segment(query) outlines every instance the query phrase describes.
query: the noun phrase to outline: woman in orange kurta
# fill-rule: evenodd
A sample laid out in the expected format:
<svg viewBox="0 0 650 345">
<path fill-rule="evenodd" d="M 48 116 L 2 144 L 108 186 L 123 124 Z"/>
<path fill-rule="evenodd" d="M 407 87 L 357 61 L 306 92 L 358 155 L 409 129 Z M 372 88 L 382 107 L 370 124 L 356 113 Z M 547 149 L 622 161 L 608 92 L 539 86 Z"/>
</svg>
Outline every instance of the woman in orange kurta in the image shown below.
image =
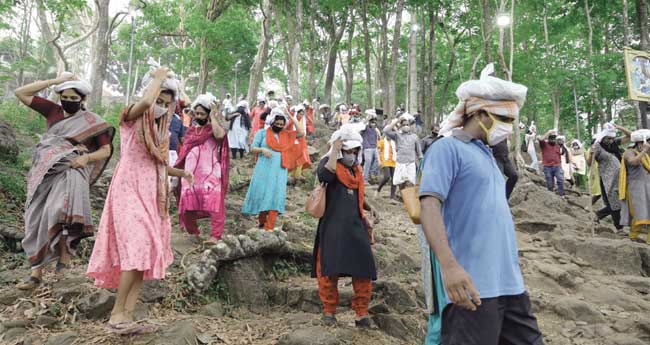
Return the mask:
<svg viewBox="0 0 650 345">
<path fill-rule="evenodd" d="M 291 150 L 291 155 L 293 158 L 291 161 L 291 166 L 288 168 L 290 176 L 298 178 L 302 178 L 302 171 L 309 168 L 311 165 L 311 161 L 309 155 L 308 147 L 305 136 L 297 138 L 294 145 Z M 305 109 L 301 104 L 293 108 L 297 122 L 298 121 L 297 125 L 302 129 L 303 133 L 306 132 L 306 124 Z M 297 131 L 296 125 L 291 120 L 287 128 L 290 131 Z"/>
</svg>

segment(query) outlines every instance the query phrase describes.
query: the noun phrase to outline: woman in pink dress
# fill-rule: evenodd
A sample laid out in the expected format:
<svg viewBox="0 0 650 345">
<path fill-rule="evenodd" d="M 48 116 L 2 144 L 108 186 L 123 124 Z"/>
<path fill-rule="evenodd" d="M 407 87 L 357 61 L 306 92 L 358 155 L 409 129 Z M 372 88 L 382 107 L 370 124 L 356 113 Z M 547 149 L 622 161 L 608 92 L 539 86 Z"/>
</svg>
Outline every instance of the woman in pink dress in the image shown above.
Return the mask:
<svg viewBox="0 0 650 345">
<path fill-rule="evenodd" d="M 197 219 L 211 217 L 211 229 L 212 243 L 221 239 L 225 221 L 225 197 L 228 185 L 229 159 L 229 147 L 225 127 L 218 122 L 218 115 L 223 122 L 216 98 L 210 94 L 204 94 L 199 96 L 193 104 L 194 117 L 193 126 L 189 128 L 186 134 L 184 144 L 175 167 L 192 172 L 195 181 L 194 185 L 184 181 L 180 184 L 179 215 L 181 227 L 185 229 L 191 234 L 199 236 L 201 232 L 197 225 Z"/>
<path fill-rule="evenodd" d="M 182 177 L 192 182 L 192 173 L 168 167 L 169 134 L 168 127 L 178 93 L 177 80 L 169 78 L 169 71 L 163 67 L 146 74 L 143 85 L 148 85 L 141 100 L 123 111 L 120 118 L 121 148 L 121 158 L 116 167 L 105 203 L 94 248 L 89 263 L 87 274 L 95 280 L 95 286 L 106 288 L 117 288 L 117 295 L 108 325 L 109 331 L 121 334 L 129 334 L 151 330 L 152 326 L 136 324 L 133 319 L 133 312 L 138 299 L 143 280 L 164 279 L 166 268 L 174 261 L 170 243 L 171 226 L 168 214 L 169 199 L 167 179 L 168 175 Z"/>
</svg>

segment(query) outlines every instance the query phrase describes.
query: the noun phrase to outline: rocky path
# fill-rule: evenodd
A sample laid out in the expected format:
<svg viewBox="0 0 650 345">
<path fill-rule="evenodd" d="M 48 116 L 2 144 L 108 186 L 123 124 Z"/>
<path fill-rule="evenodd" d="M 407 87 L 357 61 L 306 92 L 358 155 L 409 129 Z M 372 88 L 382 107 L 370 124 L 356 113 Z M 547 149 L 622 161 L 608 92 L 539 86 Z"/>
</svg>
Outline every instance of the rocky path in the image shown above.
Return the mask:
<svg viewBox="0 0 650 345">
<path fill-rule="evenodd" d="M 304 213 L 304 197 L 312 185 L 308 182 L 290 186 L 287 214 L 282 219 L 282 227 L 292 251 L 264 253 L 221 263 L 215 276 L 202 291 L 196 291 L 188 282 L 186 270 L 200 262 L 207 249 L 174 226 L 173 241 L 175 260 L 166 281 L 147 283 L 137 310 L 138 317 L 161 325 L 158 333 L 126 338 L 107 334 L 103 326 L 115 297 L 113 291 L 95 289 L 84 275 L 85 263 L 93 242 L 86 241 L 72 271 L 63 276 L 47 273 L 45 284 L 32 293 L 23 293 L 13 288 L 14 283 L 28 273 L 23 254 L 12 252 L 3 245 L 0 258 L 0 344 L 281 344 L 285 345 L 334 344 L 380 345 L 387 344 L 420 344 L 426 331 L 426 318 L 420 278 L 420 256 L 416 233 L 400 205 L 389 202 L 385 193 L 377 197 L 368 192 L 369 201 L 381 209 L 382 221 L 375 231 L 377 243 L 374 248 L 380 279 L 375 283 L 371 311 L 378 330 L 358 331 L 353 326 L 353 312 L 349 309 L 352 292 L 349 279 L 341 279 L 341 306 L 338 327 L 324 328 L 318 325 L 320 306 L 315 281 L 309 277 L 309 257 L 317 221 Z M 589 197 L 572 194 L 567 202 L 545 191 L 538 176 L 523 177 L 510 202 L 517 226 L 521 261 L 527 287 L 547 344 L 633 345 L 650 343 L 650 246 L 635 243 L 615 234 L 610 224 L 592 226 L 588 205 Z M 227 234 L 240 235 L 255 227 L 254 221 L 239 214 L 251 168 L 250 163 L 235 162 L 228 203 Z M 108 179 L 104 178 L 93 196 L 95 209 L 100 210 Z"/>
</svg>

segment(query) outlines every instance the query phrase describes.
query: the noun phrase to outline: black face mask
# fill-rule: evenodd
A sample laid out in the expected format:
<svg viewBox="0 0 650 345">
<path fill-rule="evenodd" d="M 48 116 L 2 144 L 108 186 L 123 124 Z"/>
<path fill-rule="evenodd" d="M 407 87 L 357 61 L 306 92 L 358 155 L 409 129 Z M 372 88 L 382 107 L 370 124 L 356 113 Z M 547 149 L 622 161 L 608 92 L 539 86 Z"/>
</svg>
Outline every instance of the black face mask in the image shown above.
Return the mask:
<svg viewBox="0 0 650 345">
<path fill-rule="evenodd" d="M 438 137 L 438 132 L 432 132 L 432 136 L 434 137 Z"/>
<path fill-rule="evenodd" d="M 200 126 L 203 126 L 207 124 L 208 120 L 207 118 L 201 119 L 196 118 L 194 121 Z"/>
<path fill-rule="evenodd" d="M 285 128 L 282 126 L 272 125 L 272 127 L 271 127 L 273 132 L 276 133 L 282 132 L 281 131 Z"/>
<path fill-rule="evenodd" d="M 64 111 L 69 114 L 74 114 L 78 112 L 81 108 L 81 102 L 77 101 L 67 101 L 61 100 L 61 104 Z"/>
<path fill-rule="evenodd" d="M 556 145 L 556 141 L 552 141 L 550 139 L 548 143 L 551 145 Z"/>
</svg>

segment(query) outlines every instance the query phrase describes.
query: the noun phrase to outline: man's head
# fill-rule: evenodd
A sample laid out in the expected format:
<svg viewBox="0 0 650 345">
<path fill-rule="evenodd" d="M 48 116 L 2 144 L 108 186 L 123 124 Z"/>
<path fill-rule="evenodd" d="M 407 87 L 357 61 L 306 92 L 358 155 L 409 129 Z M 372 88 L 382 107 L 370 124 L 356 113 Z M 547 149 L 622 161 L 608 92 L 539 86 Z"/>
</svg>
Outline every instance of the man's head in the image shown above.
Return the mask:
<svg viewBox="0 0 650 345">
<path fill-rule="evenodd" d="M 374 129 L 375 128 L 377 127 L 377 122 L 376 118 L 372 118 L 374 119 L 369 120 L 368 125 L 369 127 Z"/>
<path fill-rule="evenodd" d="M 440 128 L 439 124 L 433 124 L 431 127 L 431 135 L 435 137 L 437 137 L 439 134 Z"/>
<path fill-rule="evenodd" d="M 552 145 L 556 145 L 557 143 L 557 135 L 553 134 L 552 134 L 550 135 L 549 135 L 548 139 L 548 143 Z"/>
<path fill-rule="evenodd" d="M 494 114 L 482 109 L 465 116 L 463 127 L 474 134 L 476 139 L 478 139 L 491 146 L 495 145 L 507 139 L 513 130 L 514 118 L 506 116 Z"/>
<path fill-rule="evenodd" d="M 610 146 L 614 144 L 615 138 L 616 137 L 609 136 L 605 136 L 601 141 L 602 144 L 606 146 Z"/>
</svg>

